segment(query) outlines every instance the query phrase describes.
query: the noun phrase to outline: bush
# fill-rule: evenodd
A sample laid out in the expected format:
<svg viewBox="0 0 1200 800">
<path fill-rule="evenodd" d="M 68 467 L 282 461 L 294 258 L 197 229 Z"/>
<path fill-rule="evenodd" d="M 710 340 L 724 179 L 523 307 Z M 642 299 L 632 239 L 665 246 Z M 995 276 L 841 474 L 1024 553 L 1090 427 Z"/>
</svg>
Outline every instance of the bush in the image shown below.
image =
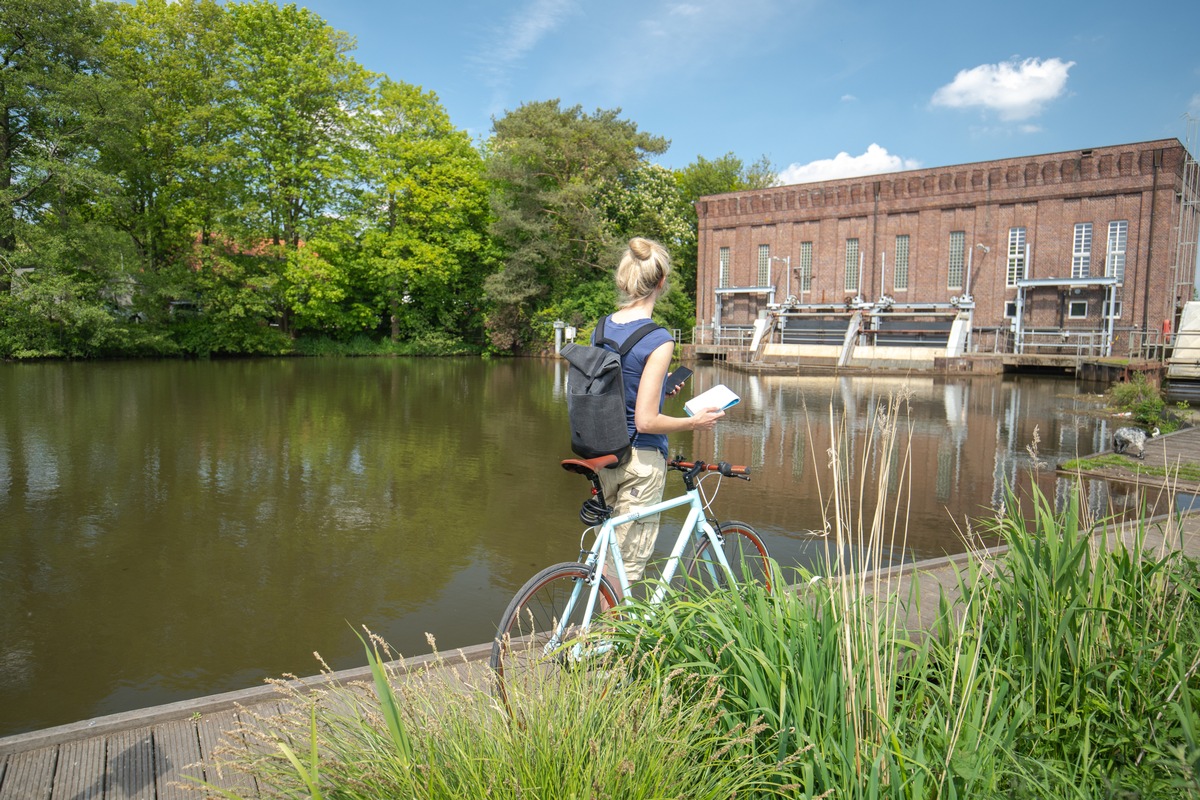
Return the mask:
<svg viewBox="0 0 1200 800">
<path fill-rule="evenodd" d="M 1180 426 L 1177 421 L 1163 413 L 1166 406 L 1166 402 L 1160 389 L 1148 381 L 1143 373 L 1138 372 L 1128 381 L 1111 385 L 1105 394 L 1109 405 L 1124 413 L 1129 413 L 1133 421 L 1149 430 L 1157 426 L 1164 433 L 1175 430 Z"/>
</svg>

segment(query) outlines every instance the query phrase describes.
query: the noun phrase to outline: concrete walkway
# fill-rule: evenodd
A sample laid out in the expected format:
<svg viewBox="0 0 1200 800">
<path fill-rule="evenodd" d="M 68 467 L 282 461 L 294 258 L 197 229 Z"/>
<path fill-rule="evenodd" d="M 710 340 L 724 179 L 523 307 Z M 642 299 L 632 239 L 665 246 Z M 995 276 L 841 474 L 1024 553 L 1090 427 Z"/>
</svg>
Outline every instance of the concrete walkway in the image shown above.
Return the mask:
<svg viewBox="0 0 1200 800">
<path fill-rule="evenodd" d="M 214 749 L 242 722 L 280 713 L 281 693 L 270 685 L 99 718 L 0 739 L 0 799 L 48 798 L 52 800 L 115 800 L 119 798 L 195 798 L 197 793 L 184 787 L 189 776 L 248 797 L 258 796 L 253 780 L 242 774 L 217 771 L 213 762 Z M 1003 556 L 1002 548 L 906 565 L 857 582 L 860 589 L 882 595 L 908 597 L 914 575 L 919 575 L 919 618 L 910 617 L 910 624 L 928 624 L 936 613 L 940 591 L 956 594 L 959 575 L 971 559 L 992 560 Z M 1153 523 L 1144 546 L 1154 549 L 1181 549 L 1191 557 L 1200 558 L 1200 516 L 1185 517 L 1180 527 L 1168 518 Z M 441 661 L 482 667 L 490 652 L 490 642 L 442 655 Z M 427 670 L 440 657 L 424 656 L 395 664 L 399 671 Z M 366 667 L 334 673 L 339 683 L 371 679 Z M 327 679 L 315 676 L 295 684 L 304 687 L 321 686 Z M 1131 530 L 1118 530 L 1109 537 L 1132 541 Z M 1173 447 L 1166 436 L 1154 445 Z M 1177 444 L 1192 448 L 1191 436 Z M 1200 430 L 1194 430 L 1196 444 L 1200 448 Z M 1169 451 L 1159 458 L 1170 459 Z"/>
</svg>

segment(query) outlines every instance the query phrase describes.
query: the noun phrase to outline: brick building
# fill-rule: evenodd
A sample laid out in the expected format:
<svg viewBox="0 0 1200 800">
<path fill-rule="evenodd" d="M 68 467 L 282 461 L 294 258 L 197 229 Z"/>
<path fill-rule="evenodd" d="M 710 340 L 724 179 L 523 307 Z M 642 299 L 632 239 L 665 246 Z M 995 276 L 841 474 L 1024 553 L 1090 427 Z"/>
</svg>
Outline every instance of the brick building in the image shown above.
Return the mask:
<svg viewBox="0 0 1200 800">
<path fill-rule="evenodd" d="M 1182 304 L 1192 298 L 1195 282 L 1198 180 L 1195 163 L 1179 139 L 1162 140 L 709 196 L 698 200 L 697 323 L 704 337 L 749 329 L 756 318 L 778 313 L 812 320 L 854 308 L 871 309 L 965 319 L 975 349 L 989 346 L 1008 351 L 1036 341 L 1035 333 L 1080 336 L 1080 341 L 1132 341 L 1175 327 Z M 948 321 L 929 326 L 949 330 Z"/>
</svg>

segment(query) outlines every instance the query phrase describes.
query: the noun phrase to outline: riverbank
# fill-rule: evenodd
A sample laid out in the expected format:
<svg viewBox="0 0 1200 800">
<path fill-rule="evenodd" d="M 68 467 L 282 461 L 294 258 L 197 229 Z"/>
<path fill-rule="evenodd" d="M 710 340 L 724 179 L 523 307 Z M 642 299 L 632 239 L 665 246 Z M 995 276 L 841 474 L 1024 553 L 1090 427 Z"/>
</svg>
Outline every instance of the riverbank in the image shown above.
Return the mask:
<svg viewBox="0 0 1200 800">
<path fill-rule="evenodd" d="M 253 792 L 245 775 L 218 771 L 212 755 L 228 739 L 224 732 L 282 712 L 279 688 L 267 685 L 223 694 L 84 721 L 0 739 L 0 797 L 58 796 L 121 797 L 143 794 L 160 798 L 177 796 L 173 783 L 190 776 L 236 791 Z M 929 627 L 937 617 L 940 597 L 955 598 L 964 586 L 960 579 L 972 561 L 985 566 L 1007 556 L 1006 548 L 995 549 L 901 566 L 845 581 L 858 591 L 880 597 L 907 597 L 915 585 L 920 591 L 907 606 L 910 614 L 905 625 Z M 486 684 L 486 659 L 491 644 L 486 643 L 448 653 L 410 658 L 390 665 L 401 675 L 427 673 L 432 680 L 481 686 Z M 1179 551 L 1190 558 L 1200 558 L 1200 516 L 1186 516 L 1178 527 L 1170 516 L 1156 521 L 1147 530 L 1142 545 L 1151 552 Z M 304 690 L 325 686 L 331 678 L 342 685 L 370 679 L 366 666 L 290 682 L 290 688 Z M 1126 525 L 1107 536 L 1128 546 L 1136 541 L 1136 525 Z"/>
</svg>

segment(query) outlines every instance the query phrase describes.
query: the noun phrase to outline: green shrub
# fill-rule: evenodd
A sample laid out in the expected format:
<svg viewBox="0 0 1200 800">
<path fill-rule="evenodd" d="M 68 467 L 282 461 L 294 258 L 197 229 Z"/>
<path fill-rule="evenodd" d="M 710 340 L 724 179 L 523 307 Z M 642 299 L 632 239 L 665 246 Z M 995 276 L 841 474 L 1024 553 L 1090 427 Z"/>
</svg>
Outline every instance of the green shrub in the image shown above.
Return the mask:
<svg viewBox="0 0 1200 800">
<path fill-rule="evenodd" d="M 1164 415 L 1166 404 L 1165 398 L 1159 388 L 1148 381 L 1144 373 L 1136 372 L 1129 381 L 1112 384 L 1106 392 L 1107 403 L 1121 412 L 1130 414 L 1133 421 L 1148 429 L 1157 427 L 1164 433 L 1176 430 L 1180 425 L 1174 418 Z"/>
</svg>

